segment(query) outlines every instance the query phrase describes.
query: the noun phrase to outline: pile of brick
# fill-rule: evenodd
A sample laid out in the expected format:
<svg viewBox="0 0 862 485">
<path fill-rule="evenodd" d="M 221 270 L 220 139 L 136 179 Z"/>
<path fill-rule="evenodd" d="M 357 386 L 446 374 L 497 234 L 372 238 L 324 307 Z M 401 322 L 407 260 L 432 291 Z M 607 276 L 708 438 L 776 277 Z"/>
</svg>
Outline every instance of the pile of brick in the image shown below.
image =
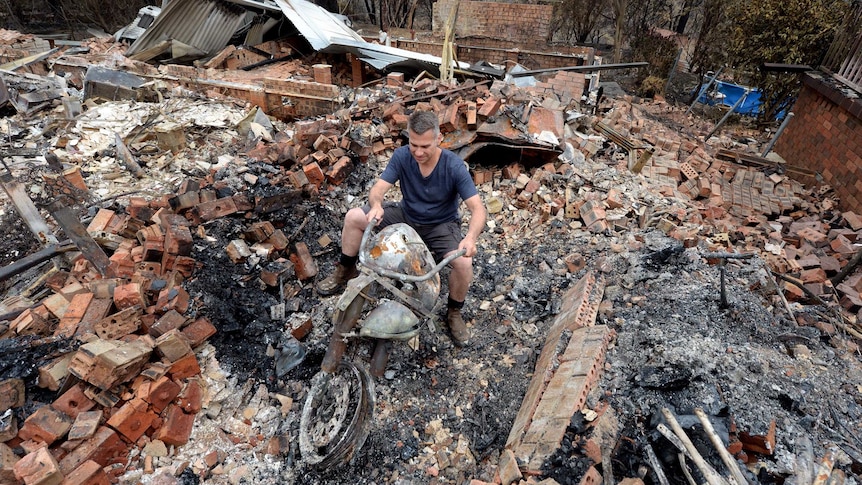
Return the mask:
<svg viewBox="0 0 862 485">
<path fill-rule="evenodd" d="M 111 476 L 141 465 L 128 461 L 129 449 L 159 442 L 159 446 L 181 446 L 188 441 L 202 398 L 199 366 L 194 351 L 217 331 L 206 317 L 191 318 L 193 302 L 182 285 L 198 264 L 192 257 L 193 235 L 206 236 L 201 222 L 254 212 L 256 201 L 211 180 L 188 179 L 176 193 L 153 200 L 133 196 L 124 211 L 101 209 L 87 225 L 87 232 L 111 254 L 108 274 L 103 277 L 81 253 L 71 263 L 71 270 L 54 272 L 44 282 L 52 293 L 14 318 L 2 338 L 39 338 L 46 342 L 70 338 L 82 343 L 77 349 L 56 357 L 39 368 L 38 386 L 59 393 L 54 401 L 35 410 L 19 425 L 12 411 L 23 409 L 26 393 L 21 379 L 8 379 L 0 383 L 0 412 L 7 412 L 0 427 L 0 475 L 5 481 L 33 483 L 109 483 Z M 249 224 L 245 237 L 256 251 L 281 269 L 273 270 L 271 264 L 260 270 L 261 280 L 275 287 L 288 269 L 302 279 L 316 275 L 315 262 L 302 243 L 290 252 L 286 235 L 266 221 Z M 242 239 L 231 242 L 224 250 L 235 263 L 248 256 Z M 11 449 L 22 448 L 26 454 L 20 459 Z M 141 466 L 152 470 L 152 455 Z"/>
</svg>

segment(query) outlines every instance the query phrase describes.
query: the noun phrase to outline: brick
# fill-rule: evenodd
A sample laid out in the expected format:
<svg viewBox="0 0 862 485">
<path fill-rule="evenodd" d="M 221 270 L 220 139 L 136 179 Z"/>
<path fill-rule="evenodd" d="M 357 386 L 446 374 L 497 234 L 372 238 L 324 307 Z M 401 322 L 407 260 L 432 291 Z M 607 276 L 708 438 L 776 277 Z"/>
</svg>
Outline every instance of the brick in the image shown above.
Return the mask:
<svg viewBox="0 0 862 485">
<path fill-rule="evenodd" d="M 177 195 L 169 199 L 169 206 L 175 211 L 180 211 L 192 208 L 201 202 L 199 191 L 196 190 Z"/>
<path fill-rule="evenodd" d="M 151 327 L 148 333 L 152 337 L 157 338 L 166 333 L 172 330 L 179 329 L 189 320 L 175 310 L 169 310 Z"/>
<path fill-rule="evenodd" d="M 821 268 L 814 268 L 802 271 L 800 275 L 800 279 L 805 283 L 822 283 L 826 281 L 827 277 L 825 271 Z"/>
<path fill-rule="evenodd" d="M 855 231 L 862 229 L 862 219 L 859 215 L 851 211 L 847 211 L 842 213 L 844 219 L 851 228 Z"/>
<path fill-rule="evenodd" d="M 179 396 L 176 404 L 185 412 L 191 414 L 196 414 L 202 409 L 203 391 L 200 385 L 199 380 L 195 378 L 190 378 L 187 382 Z"/>
<path fill-rule="evenodd" d="M 17 483 L 13 469 L 15 464 L 20 459 L 7 444 L 0 442 L 0 483 L 8 484 Z"/>
<path fill-rule="evenodd" d="M 140 328 L 141 320 L 140 321 L 141 311 L 140 307 L 134 306 L 123 310 L 112 315 L 106 317 L 93 324 L 93 330 L 102 340 L 118 340 L 137 331 Z"/>
<path fill-rule="evenodd" d="M 303 167 L 303 171 L 309 182 L 319 188 L 325 180 L 325 176 L 321 168 L 317 162 L 313 162 L 308 164 Z"/>
<path fill-rule="evenodd" d="M 328 182 L 334 185 L 340 185 L 349 175 L 353 169 L 353 164 L 350 158 L 346 156 L 343 156 L 338 159 L 326 173 L 326 178 Z"/>
<path fill-rule="evenodd" d="M 192 348 L 199 346 L 215 334 L 217 330 L 207 317 L 199 317 L 180 331 L 189 343 Z"/>
<path fill-rule="evenodd" d="M 295 246 L 297 251 L 290 255 L 290 259 L 294 266 L 294 270 L 296 275 L 299 280 L 307 280 L 315 277 L 318 273 L 318 268 L 314 259 L 311 255 L 306 244 L 302 242 L 297 242 Z"/>
<path fill-rule="evenodd" d="M 56 460 L 46 447 L 43 446 L 18 460 L 13 467 L 14 474 L 17 479 L 23 480 L 26 485 L 56 485 L 62 482 L 63 476 Z"/>
<path fill-rule="evenodd" d="M 120 454 L 124 455 L 128 452 L 126 447 L 117 433 L 106 426 L 101 426 L 91 438 L 85 441 L 60 460 L 59 465 L 60 470 L 64 475 L 68 475 L 87 460 L 92 460 L 102 466 L 107 466 L 112 459 Z"/>
<path fill-rule="evenodd" d="M 75 420 L 81 413 L 86 412 L 95 407 L 96 403 L 86 396 L 84 392 L 84 384 L 78 383 L 71 387 L 54 401 L 51 406 L 61 412 Z"/>
<path fill-rule="evenodd" d="M 127 402 L 108 419 L 107 424 L 120 434 L 133 443 L 137 441 L 147 430 L 157 416 L 152 412 L 148 411 L 148 404 L 141 399 L 136 398 Z"/>
<path fill-rule="evenodd" d="M 193 238 L 189 227 L 178 225 L 171 225 L 166 228 L 165 235 L 164 250 L 171 254 L 185 256 L 190 256 L 193 246 Z"/>
<path fill-rule="evenodd" d="M 170 362 L 175 362 L 191 352 L 191 348 L 178 329 L 173 329 L 156 338 L 156 349 L 160 355 Z"/>
<path fill-rule="evenodd" d="M 264 242 L 275 232 L 275 228 L 270 221 L 263 221 L 252 224 L 244 233 L 244 236 L 249 240 L 253 242 Z"/>
<path fill-rule="evenodd" d="M 69 440 L 82 440 L 91 438 L 98 429 L 101 423 L 103 413 L 100 409 L 95 411 L 88 411 L 80 412 L 75 419 L 71 427 L 67 436 Z"/>
<path fill-rule="evenodd" d="M 70 417 L 51 406 L 42 406 L 28 417 L 20 429 L 18 435 L 22 440 L 31 440 L 44 442 L 49 445 L 61 438 L 66 434 L 71 426 L 72 421 Z"/>
<path fill-rule="evenodd" d="M 0 381 L 0 413 L 4 413 L 9 409 L 23 406 L 25 402 L 25 389 L 23 380 L 16 378 L 11 378 Z"/>
<path fill-rule="evenodd" d="M 68 366 L 75 354 L 74 352 L 70 352 L 52 360 L 46 364 L 39 367 L 39 375 L 37 381 L 38 387 L 48 389 L 52 391 L 57 391 L 63 383 L 69 374 L 69 370 Z"/>
<path fill-rule="evenodd" d="M 233 199 L 229 197 L 224 197 L 212 201 L 199 203 L 195 208 L 198 214 L 203 221 L 208 221 L 228 216 L 237 212 L 237 208 Z"/>
<path fill-rule="evenodd" d="M 187 443 L 193 427 L 195 415 L 186 413 L 178 406 L 172 404 L 166 409 L 165 414 L 164 421 L 157 431 L 153 434 L 153 439 L 161 440 L 167 445 L 179 446 Z"/>
<path fill-rule="evenodd" d="M 175 287 L 165 289 L 159 292 L 156 304 L 156 311 L 162 313 L 174 310 L 181 314 L 185 313 L 189 308 L 190 302 L 190 296 L 186 290 L 180 286 L 173 286 Z"/>
<path fill-rule="evenodd" d="M 498 472 L 500 476 L 502 485 L 509 485 L 518 482 L 523 476 L 518 466 L 518 464 L 514 454 L 511 449 L 504 449 L 500 456 Z"/>
<path fill-rule="evenodd" d="M 65 312 L 68 307 L 70 302 L 62 294 L 56 293 L 42 300 L 42 305 L 53 315 L 58 318 L 62 318 L 64 316 Z"/>
<path fill-rule="evenodd" d="M 200 366 L 194 354 L 190 353 L 181 359 L 172 363 L 170 367 L 169 372 L 174 379 L 184 379 L 201 373 Z"/>
<path fill-rule="evenodd" d="M 282 251 L 288 247 L 289 241 L 287 237 L 281 229 L 276 229 L 272 234 L 265 242 L 273 245 L 275 250 Z"/>
<path fill-rule="evenodd" d="M 165 375 L 150 383 L 145 389 L 139 389 L 139 397 L 152 405 L 154 411 L 160 413 L 178 396 L 181 391 L 181 386 Z"/>
<path fill-rule="evenodd" d="M 114 304 L 119 310 L 122 310 L 133 307 L 145 308 L 148 304 L 147 300 L 142 287 L 139 283 L 129 283 L 127 284 L 117 286 L 114 290 L 113 296 Z"/>
<path fill-rule="evenodd" d="M 495 97 L 491 97 L 484 102 L 482 106 L 478 111 L 478 115 L 485 118 L 490 117 L 495 115 L 499 109 L 501 105 L 501 100 Z"/>
<path fill-rule="evenodd" d="M 106 231 L 107 227 L 111 220 L 115 215 L 114 211 L 107 209 L 100 209 L 87 227 L 87 232 L 91 234 Z"/>
<path fill-rule="evenodd" d="M 60 485 L 111 485 L 111 480 L 104 471 L 102 466 L 91 460 L 87 460 L 66 476 Z"/>
</svg>

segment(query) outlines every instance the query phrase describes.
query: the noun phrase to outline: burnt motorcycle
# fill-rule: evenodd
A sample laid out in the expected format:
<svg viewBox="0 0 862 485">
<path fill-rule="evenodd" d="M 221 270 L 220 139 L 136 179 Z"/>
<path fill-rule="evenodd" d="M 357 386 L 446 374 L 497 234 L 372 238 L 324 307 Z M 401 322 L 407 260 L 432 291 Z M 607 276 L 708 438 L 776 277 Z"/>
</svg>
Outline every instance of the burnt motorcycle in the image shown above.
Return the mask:
<svg viewBox="0 0 862 485">
<path fill-rule="evenodd" d="M 358 265 L 360 274 L 349 282 L 336 304 L 333 315 L 333 332 L 319 372 L 313 377 L 300 419 L 300 450 L 306 463 L 321 469 L 349 461 L 365 442 L 375 403 L 374 378 L 384 375 L 393 341 L 408 341 L 417 336 L 423 324 L 438 328 L 436 313 L 441 284 L 439 272 L 454 259 L 463 255 L 465 250 L 459 250 L 435 265 L 431 252 L 413 228 L 403 223 L 389 225 L 373 235 L 376 219 L 368 225 L 361 240 Z M 355 356 L 358 341 L 373 340 L 369 369 L 357 359 L 347 359 L 343 356 L 350 348 Z"/>
</svg>

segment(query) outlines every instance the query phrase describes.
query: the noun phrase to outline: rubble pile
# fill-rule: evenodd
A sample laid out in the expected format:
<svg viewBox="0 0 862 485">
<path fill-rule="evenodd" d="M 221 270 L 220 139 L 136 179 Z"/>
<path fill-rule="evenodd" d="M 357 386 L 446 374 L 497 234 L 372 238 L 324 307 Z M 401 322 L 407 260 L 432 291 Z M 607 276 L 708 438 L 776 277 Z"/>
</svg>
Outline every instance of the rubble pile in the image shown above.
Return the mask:
<svg viewBox="0 0 862 485">
<path fill-rule="evenodd" d="M 492 79 L 447 83 L 395 73 L 361 88 L 336 87 L 349 65 L 292 59 L 289 47 L 276 41 L 258 48 L 285 58 L 269 64 L 258 50 L 229 47 L 203 66 L 154 66 L 124 58 L 111 43 L 93 40 L 90 54 L 55 55 L 42 75 L 31 61 L 29 74 L 3 72 L 10 112 L 0 123 L 7 136 L 5 189 L 58 219 L 58 250 L 53 262 L 21 269 L 4 283 L 0 346 L 10 349 L 0 360 L 0 478 L 28 483 L 437 483 L 593 483 L 614 477 L 653 483 L 660 468 L 680 484 L 685 472 L 657 426 L 665 406 L 686 417 L 700 407 L 720 425 L 729 452 L 748 465 L 752 483 L 779 483 L 815 457 L 800 455 L 804 436 L 823 457 L 832 441 L 841 444 L 836 467 L 858 475 L 862 377 L 858 364 L 862 279 L 856 240 L 862 230 L 862 216 L 841 209 L 827 186 L 805 187 L 775 158 L 757 156 L 760 133 L 742 130 L 701 141 L 712 126 L 660 101 L 618 96 L 588 107 L 565 85 L 545 81 L 523 88 Z M 386 376 L 376 383 L 377 403 L 369 440 L 351 464 L 327 471 L 304 466 L 296 444 L 299 409 L 328 342 L 334 298 L 319 298 L 312 283 L 337 261 L 342 214 L 360 203 L 394 149 L 403 144 L 407 120 L 413 110 L 434 110 L 442 121 L 443 145 L 464 157 L 489 212 L 466 314 L 478 345 L 457 350 L 440 331 L 421 331 L 417 347 L 395 346 Z M 307 118 L 283 103 L 272 113 L 270 98 L 250 100 L 248 86 L 278 76 L 284 83 L 263 90 L 292 90 L 303 103 L 321 97 L 308 89 L 326 89 L 327 114 Z M 18 214 L 22 203 L 17 196 L 2 213 L 10 234 L 2 258 L 11 265 L 34 248 L 21 242 L 41 221 Z M 80 230 L 57 217 L 56 199 L 72 209 Z M 706 457 L 720 467 L 718 452 Z"/>
</svg>

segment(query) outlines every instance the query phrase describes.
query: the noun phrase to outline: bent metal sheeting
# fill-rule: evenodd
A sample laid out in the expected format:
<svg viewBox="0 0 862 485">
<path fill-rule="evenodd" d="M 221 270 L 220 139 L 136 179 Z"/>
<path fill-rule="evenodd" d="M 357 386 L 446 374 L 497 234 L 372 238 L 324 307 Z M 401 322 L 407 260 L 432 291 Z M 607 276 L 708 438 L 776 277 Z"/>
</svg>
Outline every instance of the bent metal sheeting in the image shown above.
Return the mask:
<svg viewBox="0 0 862 485">
<path fill-rule="evenodd" d="M 129 47 L 126 56 L 143 53 L 165 41 L 177 41 L 197 49 L 204 57 L 213 55 L 225 47 L 243 19 L 242 8 L 225 8 L 227 2 L 239 7 L 253 7 L 273 11 L 281 11 L 315 50 L 327 53 L 350 53 L 380 71 L 400 67 L 412 67 L 418 69 L 439 69 L 441 58 L 434 56 L 367 42 L 340 19 L 321 7 L 305 0 L 191 0 L 173 0 L 161 13 L 151 27 Z M 468 64 L 459 62 L 459 67 L 468 68 Z"/>
<path fill-rule="evenodd" d="M 324 9 L 306 0 L 275 0 L 284 14 L 307 40 L 315 50 L 328 53 L 349 53 L 353 54 L 376 69 L 384 70 L 398 66 L 408 66 L 420 69 L 439 69 L 442 59 L 439 57 L 368 42 L 337 18 Z M 465 63 L 459 63 L 459 67 L 465 68 L 469 65 Z"/>
</svg>

